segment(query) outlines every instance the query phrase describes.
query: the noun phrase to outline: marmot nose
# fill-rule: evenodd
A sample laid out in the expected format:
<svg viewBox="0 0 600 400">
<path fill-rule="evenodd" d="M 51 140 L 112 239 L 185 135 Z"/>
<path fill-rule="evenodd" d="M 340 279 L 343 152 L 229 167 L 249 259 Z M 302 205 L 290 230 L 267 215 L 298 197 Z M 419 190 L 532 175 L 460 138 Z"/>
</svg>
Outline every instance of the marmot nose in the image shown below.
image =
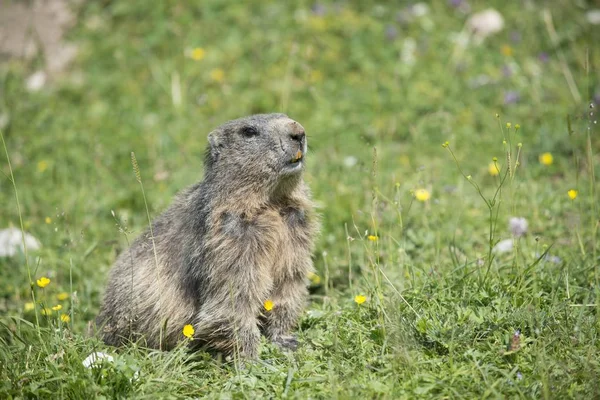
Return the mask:
<svg viewBox="0 0 600 400">
<path fill-rule="evenodd" d="M 290 123 L 291 127 L 290 138 L 295 141 L 302 143 L 305 137 L 305 131 L 303 127 L 298 123 L 294 121 Z"/>
</svg>

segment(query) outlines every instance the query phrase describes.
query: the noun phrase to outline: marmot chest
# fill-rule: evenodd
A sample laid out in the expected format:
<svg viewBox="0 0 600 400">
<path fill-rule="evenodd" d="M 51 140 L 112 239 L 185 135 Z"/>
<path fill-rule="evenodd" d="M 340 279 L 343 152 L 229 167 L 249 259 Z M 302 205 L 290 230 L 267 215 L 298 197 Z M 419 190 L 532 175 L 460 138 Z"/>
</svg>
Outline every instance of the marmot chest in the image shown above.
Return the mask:
<svg viewBox="0 0 600 400">
<path fill-rule="evenodd" d="M 311 226 L 306 212 L 302 209 L 291 207 L 280 207 L 263 209 L 251 215 L 236 215 L 226 212 L 222 217 L 222 230 L 236 245 L 246 247 L 253 255 L 253 267 L 259 269 L 261 273 L 269 274 L 274 281 L 307 274 L 310 268 L 307 262 L 310 258 L 311 238 Z"/>
<path fill-rule="evenodd" d="M 276 211 L 279 216 L 273 216 L 281 230 L 277 243 L 277 250 L 273 261 L 271 273 L 275 281 L 283 279 L 301 276 L 305 277 L 310 268 L 307 263 L 310 259 L 311 237 L 310 232 L 311 228 L 305 211 L 301 209 L 291 207 L 287 207 Z"/>
</svg>

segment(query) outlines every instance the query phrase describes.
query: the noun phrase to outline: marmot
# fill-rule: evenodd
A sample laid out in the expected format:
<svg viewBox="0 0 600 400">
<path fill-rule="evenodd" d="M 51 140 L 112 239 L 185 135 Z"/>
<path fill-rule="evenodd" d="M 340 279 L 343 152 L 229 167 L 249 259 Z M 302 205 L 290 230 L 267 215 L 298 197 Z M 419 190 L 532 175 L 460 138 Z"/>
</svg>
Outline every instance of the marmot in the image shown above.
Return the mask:
<svg viewBox="0 0 600 400">
<path fill-rule="evenodd" d="M 309 190 L 302 177 L 307 149 L 307 141 L 304 129 L 299 123 L 282 114 L 259 114 L 227 122 L 209 134 L 204 164 L 205 170 L 204 180 L 181 192 L 170 207 L 153 222 L 152 226 L 118 257 L 111 271 L 103 303 L 97 321 L 103 341 L 111 345 L 119 345 L 128 340 L 142 340 L 149 348 L 170 349 L 185 338 L 181 329 L 186 325 L 192 325 L 195 331 L 191 344 L 230 355 L 235 352 L 247 357 L 257 357 L 261 333 L 280 346 L 295 348 L 297 340 L 288 334 L 296 323 L 307 296 L 307 276 L 313 269 L 311 255 L 318 225 Z"/>
</svg>

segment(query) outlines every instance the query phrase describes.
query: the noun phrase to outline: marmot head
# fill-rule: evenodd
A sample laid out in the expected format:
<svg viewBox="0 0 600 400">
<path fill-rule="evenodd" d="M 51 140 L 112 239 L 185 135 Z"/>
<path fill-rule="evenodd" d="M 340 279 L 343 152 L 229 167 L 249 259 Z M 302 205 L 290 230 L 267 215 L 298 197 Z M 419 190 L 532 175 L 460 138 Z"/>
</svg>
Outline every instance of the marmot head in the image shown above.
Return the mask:
<svg viewBox="0 0 600 400">
<path fill-rule="evenodd" d="M 260 182 L 267 187 L 290 177 L 299 176 L 304 168 L 307 143 L 305 132 L 301 125 L 284 114 L 258 114 L 227 122 L 214 130 L 208 135 L 209 145 L 206 154 L 205 166 L 207 177 L 226 177 L 227 181 L 236 180 L 242 180 L 246 183 L 255 184 Z"/>
</svg>

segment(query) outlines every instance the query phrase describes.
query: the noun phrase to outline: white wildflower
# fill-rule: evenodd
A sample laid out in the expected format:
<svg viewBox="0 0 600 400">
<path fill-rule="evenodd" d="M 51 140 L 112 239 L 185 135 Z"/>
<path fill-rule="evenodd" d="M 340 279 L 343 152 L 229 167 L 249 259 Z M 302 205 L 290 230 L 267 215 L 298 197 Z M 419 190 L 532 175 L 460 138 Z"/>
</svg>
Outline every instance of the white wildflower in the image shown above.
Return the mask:
<svg viewBox="0 0 600 400">
<path fill-rule="evenodd" d="M 413 16 L 418 17 L 422 17 L 428 14 L 429 12 L 429 7 L 426 3 L 422 2 L 414 4 L 411 8 L 411 12 Z"/>
<path fill-rule="evenodd" d="M 344 160 L 343 162 L 346 167 L 350 168 L 357 164 L 357 158 L 353 156 L 347 156 Z"/>
<path fill-rule="evenodd" d="M 401 60 L 404 65 L 411 66 L 415 64 L 416 58 L 416 52 L 417 44 L 415 39 L 409 37 L 404 39 L 401 54 Z"/>
<path fill-rule="evenodd" d="M 522 217 L 512 217 L 509 221 L 509 228 L 512 233 L 514 237 L 520 237 L 527 233 L 528 227 L 528 223 L 526 219 Z"/>
<path fill-rule="evenodd" d="M 84 359 L 82 363 L 86 368 L 92 368 L 96 367 L 100 364 L 105 361 L 110 363 L 114 362 L 114 358 L 110 355 L 106 353 L 100 352 L 93 352 Z"/>
</svg>

